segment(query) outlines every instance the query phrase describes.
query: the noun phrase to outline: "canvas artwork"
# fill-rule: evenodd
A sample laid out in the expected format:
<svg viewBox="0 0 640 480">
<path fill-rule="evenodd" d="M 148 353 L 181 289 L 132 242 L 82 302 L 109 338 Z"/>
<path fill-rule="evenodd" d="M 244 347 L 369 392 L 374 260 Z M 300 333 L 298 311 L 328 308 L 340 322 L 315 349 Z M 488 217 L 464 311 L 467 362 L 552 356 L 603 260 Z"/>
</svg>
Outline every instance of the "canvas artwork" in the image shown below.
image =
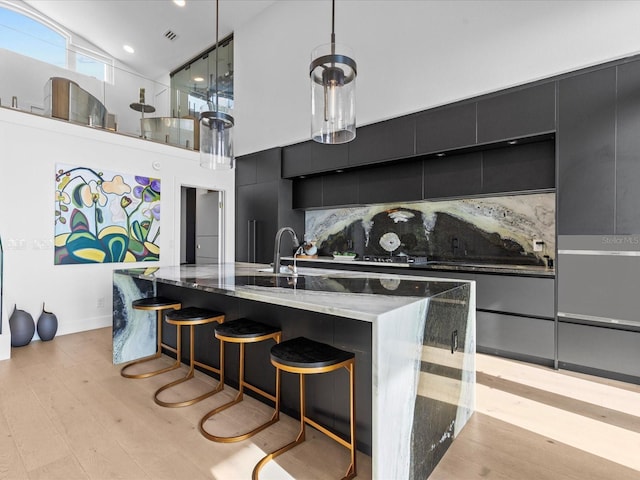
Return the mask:
<svg viewBox="0 0 640 480">
<path fill-rule="evenodd" d="M 55 178 L 55 264 L 108 263 L 158 261 L 160 254 L 160 212 L 161 184 L 160 179 L 105 171 L 86 167 L 57 164 Z"/>
</svg>

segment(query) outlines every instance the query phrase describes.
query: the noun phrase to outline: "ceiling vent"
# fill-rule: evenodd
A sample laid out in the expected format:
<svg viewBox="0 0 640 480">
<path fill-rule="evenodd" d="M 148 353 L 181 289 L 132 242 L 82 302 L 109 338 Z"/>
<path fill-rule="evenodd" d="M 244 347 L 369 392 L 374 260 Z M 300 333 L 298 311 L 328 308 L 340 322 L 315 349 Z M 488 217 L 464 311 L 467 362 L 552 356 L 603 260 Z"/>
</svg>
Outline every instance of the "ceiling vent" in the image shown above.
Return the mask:
<svg viewBox="0 0 640 480">
<path fill-rule="evenodd" d="M 177 38 L 177 34 L 170 30 L 169 30 L 165 32 L 164 35 L 168 40 L 173 41 Z"/>
</svg>

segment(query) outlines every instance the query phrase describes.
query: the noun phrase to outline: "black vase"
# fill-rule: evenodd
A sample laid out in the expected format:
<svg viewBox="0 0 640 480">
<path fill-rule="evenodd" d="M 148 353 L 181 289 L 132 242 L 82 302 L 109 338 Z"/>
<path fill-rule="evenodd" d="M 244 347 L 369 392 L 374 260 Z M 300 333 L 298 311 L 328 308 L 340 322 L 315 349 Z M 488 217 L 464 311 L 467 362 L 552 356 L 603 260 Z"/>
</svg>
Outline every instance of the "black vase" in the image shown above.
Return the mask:
<svg viewBox="0 0 640 480">
<path fill-rule="evenodd" d="M 58 325 L 58 320 L 56 315 L 51 312 L 46 311 L 44 302 L 42 312 L 39 317 L 37 323 L 37 329 L 38 335 L 42 341 L 49 341 L 53 339 L 57 331 Z"/>
<path fill-rule="evenodd" d="M 35 323 L 31 314 L 23 310 L 19 309 L 18 310 L 14 304 L 14 310 L 9 319 L 9 324 L 11 335 L 11 347 L 20 347 L 29 344 L 33 337 L 35 332 Z"/>
</svg>

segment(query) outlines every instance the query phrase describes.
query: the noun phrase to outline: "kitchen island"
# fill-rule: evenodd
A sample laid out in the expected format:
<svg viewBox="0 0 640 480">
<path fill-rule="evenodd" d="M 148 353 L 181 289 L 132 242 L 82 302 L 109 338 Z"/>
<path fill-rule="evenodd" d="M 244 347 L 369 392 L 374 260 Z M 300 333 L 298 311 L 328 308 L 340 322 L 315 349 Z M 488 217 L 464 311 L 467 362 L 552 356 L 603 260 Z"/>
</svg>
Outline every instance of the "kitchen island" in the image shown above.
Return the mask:
<svg viewBox="0 0 640 480">
<path fill-rule="evenodd" d="M 114 363 L 120 363 L 151 354 L 155 348 L 155 321 L 152 314 L 133 310 L 130 303 L 137 298 L 162 295 L 179 299 L 184 304 L 225 311 L 226 321 L 244 317 L 279 326 L 285 339 L 302 335 L 356 353 L 356 412 L 358 449 L 372 456 L 373 477 L 379 479 L 426 478 L 473 413 L 475 401 L 475 282 L 409 276 L 303 268 L 295 274 L 272 274 L 266 265 L 236 263 L 204 266 L 187 265 L 172 267 L 120 270 L 114 272 Z M 339 432 L 348 433 L 348 388 L 343 371 L 308 378 L 307 414 Z M 247 359 L 247 380 L 266 390 L 273 390 L 273 366 L 265 365 L 270 345 L 257 345 Z M 217 366 L 218 343 L 213 337 L 213 325 L 201 326 L 196 335 L 196 354 L 203 362 Z M 285 413 L 297 414 L 297 386 L 295 376 L 283 375 L 282 406 Z M 175 345 L 175 331 L 165 327 L 162 341 Z M 237 365 L 226 363 L 227 380 L 237 378 Z M 226 345 L 228 362 L 238 357 Z"/>
</svg>

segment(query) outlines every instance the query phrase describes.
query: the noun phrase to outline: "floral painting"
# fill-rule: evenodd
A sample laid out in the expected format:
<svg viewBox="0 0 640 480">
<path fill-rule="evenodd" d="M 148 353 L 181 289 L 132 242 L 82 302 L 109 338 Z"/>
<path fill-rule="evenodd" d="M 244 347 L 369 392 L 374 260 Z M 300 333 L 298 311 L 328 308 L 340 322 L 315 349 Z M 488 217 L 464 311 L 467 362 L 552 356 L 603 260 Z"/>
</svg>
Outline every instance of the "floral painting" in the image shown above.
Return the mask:
<svg viewBox="0 0 640 480">
<path fill-rule="evenodd" d="M 161 183 L 159 179 L 97 170 L 91 168 L 57 164 L 55 178 L 55 264 L 139 262 L 159 260 Z"/>
</svg>

